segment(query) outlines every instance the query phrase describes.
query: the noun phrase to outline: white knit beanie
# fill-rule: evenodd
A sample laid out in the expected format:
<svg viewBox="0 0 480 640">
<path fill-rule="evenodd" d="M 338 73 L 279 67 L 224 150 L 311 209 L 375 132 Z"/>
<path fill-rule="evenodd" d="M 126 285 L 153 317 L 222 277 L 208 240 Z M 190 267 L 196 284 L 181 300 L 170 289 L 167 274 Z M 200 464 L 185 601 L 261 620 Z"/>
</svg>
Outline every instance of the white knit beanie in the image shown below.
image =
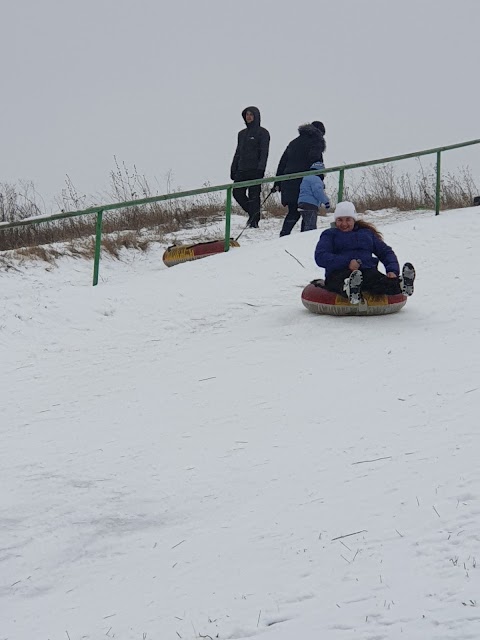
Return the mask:
<svg viewBox="0 0 480 640">
<path fill-rule="evenodd" d="M 350 217 L 356 220 L 358 216 L 353 203 L 348 201 L 343 201 L 338 203 L 335 210 L 334 215 L 335 220 L 340 217 Z"/>
</svg>

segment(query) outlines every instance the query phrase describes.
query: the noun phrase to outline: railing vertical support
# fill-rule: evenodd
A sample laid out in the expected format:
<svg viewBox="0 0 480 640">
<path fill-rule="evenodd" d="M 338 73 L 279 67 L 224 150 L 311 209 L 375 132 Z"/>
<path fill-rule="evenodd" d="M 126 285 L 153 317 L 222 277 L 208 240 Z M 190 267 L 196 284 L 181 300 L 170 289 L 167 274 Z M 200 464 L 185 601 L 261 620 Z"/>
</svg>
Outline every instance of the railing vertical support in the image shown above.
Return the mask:
<svg viewBox="0 0 480 640">
<path fill-rule="evenodd" d="M 339 173 L 339 179 L 338 196 L 337 201 L 340 202 L 343 200 L 344 182 L 344 169 L 341 169 Z"/>
<path fill-rule="evenodd" d="M 228 187 L 226 195 L 226 209 L 225 211 L 226 215 L 225 224 L 225 238 L 224 251 L 228 253 L 230 246 L 230 240 L 231 218 L 232 192 L 232 187 Z"/>
<path fill-rule="evenodd" d="M 97 211 L 96 228 L 96 236 L 95 245 L 94 262 L 93 285 L 95 287 L 98 283 L 99 268 L 101 245 L 102 229 L 103 211 Z"/>
<path fill-rule="evenodd" d="M 436 175 L 436 192 L 435 211 L 435 215 L 439 215 L 440 211 L 441 195 L 441 152 L 439 151 L 437 152 Z"/>
</svg>

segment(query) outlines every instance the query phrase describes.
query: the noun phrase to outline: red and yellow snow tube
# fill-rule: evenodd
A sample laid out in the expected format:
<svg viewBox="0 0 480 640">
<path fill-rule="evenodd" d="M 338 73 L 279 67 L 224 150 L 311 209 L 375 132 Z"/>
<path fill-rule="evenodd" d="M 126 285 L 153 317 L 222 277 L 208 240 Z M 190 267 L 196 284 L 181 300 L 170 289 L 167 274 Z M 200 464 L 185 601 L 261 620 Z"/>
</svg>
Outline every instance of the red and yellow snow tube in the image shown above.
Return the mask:
<svg viewBox="0 0 480 640">
<path fill-rule="evenodd" d="M 331 292 L 324 288 L 324 280 L 314 280 L 303 289 L 301 297 L 303 305 L 310 311 L 314 313 L 340 316 L 353 315 L 383 315 L 395 313 L 401 310 L 406 303 L 408 297 L 402 294 L 390 295 L 379 295 L 375 296 L 368 293 L 364 293 L 364 302 L 358 305 L 351 305 L 348 300 L 339 294 Z"/>
<path fill-rule="evenodd" d="M 163 255 L 163 261 L 166 266 L 170 267 L 180 263 L 195 260 L 224 252 L 225 244 L 225 240 L 212 241 L 183 246 L 181 245 L 173 245 L 166 250 Z M 240 247 L 239 243 L 230 237 L 229 247 Z"/>
</svg>

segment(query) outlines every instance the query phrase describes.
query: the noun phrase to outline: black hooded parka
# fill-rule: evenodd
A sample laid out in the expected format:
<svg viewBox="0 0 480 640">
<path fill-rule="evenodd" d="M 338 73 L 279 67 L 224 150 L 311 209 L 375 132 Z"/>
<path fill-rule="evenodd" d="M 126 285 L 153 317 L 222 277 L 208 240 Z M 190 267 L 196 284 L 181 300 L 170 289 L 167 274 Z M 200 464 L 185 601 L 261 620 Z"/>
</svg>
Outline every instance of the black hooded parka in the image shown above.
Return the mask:
<svg viewBox="0 0 480 640">
<path fill-rule="evenodd" d="M 242 112 L 242 116 L 246 124 L 246 128 L 241 130 L 238 134 L 238 141 L 231 167 L 230 177 L 234 181 L 239 181 L 260 178 L 264 177 L 268 157 L 270 138 L 268 130 L 260 126 L 261 120 L 260 112 L 258 108 L 254 106 L 246 107 Z M 250 123 L 246 123 L 245 117 L 248 110 L 254 115 L 254 120 Z"/>
</svg>

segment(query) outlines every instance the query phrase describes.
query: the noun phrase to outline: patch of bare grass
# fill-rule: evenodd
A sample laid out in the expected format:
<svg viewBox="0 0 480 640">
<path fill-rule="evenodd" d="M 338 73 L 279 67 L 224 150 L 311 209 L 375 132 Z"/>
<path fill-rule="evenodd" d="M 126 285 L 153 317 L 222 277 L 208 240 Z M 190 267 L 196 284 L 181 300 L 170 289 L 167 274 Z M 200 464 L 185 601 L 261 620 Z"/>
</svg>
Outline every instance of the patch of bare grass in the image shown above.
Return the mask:
<svg viewBox="0 0 480 640">
<path fill-rule="evenodd" d="M 126 233 L 120 233 L 110 234 L 102 238 L 102 249 L 114 258 L 119 259 L 121 251 L 124 249 L 133 249 L 144 252 L 147 251 L 153 241 L 152 239 L 139 237 L 136 233 L 131 231 Z"/>
<path fill-rule="evenodd" d="M 23 257 L 31 259 L 40 260 L 51 263 L 53 264 L 57 258 L 61 257 L 63 253 L 52 247 L 36 246 L 31 246 L 29 247 L 23 247 L 16 250 L 16 255 L 21 258 Z"/>
<path fill-rule="evenodd" d="M 436 170 L 434 164 L 425 170 L 419 161 L 420 167 L 415 177 L 408 173 L 398 173 L 393 164 L 374 166 L 362 171 L 359 179 L 354 179 L 352 172 L 346 172 L 345 180 L 344 199 L 353 201 L 358 211 L 389 209 L 396 209 L 400 211 L 410 211 L 418 209 L 434 209 L 436 197 Z M 441 186 L 440 209 L 454 209 L 472 206 L 474 198 L 478 190 L 469 168 L 465 167 L 460 169 L 456 174 L 450 172 L 441 174 Z"/>
<path fill-rule="evenodd" d="M 283 218 L 286 214 L 286 208 L 282 206 L 279 193 L 270 193 L 273 186 L 273 182 L 271 183 L 266 183 L 262 184 L 261 196 L 262 208 L 262 212 L 266 213 L 268 217 Z"/>
</svg>

